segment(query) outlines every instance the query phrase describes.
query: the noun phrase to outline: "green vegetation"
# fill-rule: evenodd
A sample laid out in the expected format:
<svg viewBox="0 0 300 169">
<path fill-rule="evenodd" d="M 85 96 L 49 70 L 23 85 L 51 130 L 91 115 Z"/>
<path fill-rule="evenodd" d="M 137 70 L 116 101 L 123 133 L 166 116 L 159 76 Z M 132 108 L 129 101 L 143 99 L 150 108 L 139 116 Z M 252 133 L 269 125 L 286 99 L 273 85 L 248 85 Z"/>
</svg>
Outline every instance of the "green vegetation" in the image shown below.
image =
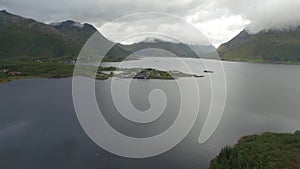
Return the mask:
<svg viewBox="0 0 300 169">
<path fill-rule="evenodd" d="M 265 133 L 261 135 L 255 135 L 244 137 L 233 147 L 228 146 L 224 147 L 216 158 L 212 160 L 209 168 L 212 169 L 296 169 L 300 168 L 300 131 L 297 131 L 293 134 Z"/>
<path fill-rule="evenodd" d="M 69 20 L 64 22 L 53 24 L 47 24 L 36 21 L 32 19 L 24 18 L 20 16 L 14 15 L 2 10 L 0 14 L 0 83 L 23 78 L 32 78 L 37 77 L 52 78 L 67 77 L 72 76 L 75 61 L 81 49 L 85 43 L 97 30 L 91 25 L 78 23 Z M 191 56 L 191 52 L 187 46 L 182 44 L 176 46 L 174 43 L 166 42 L 158 42 L 157 44 L 149 43 L 144 43 L 126 46 L 119 44 L 114 45 L 110 51 L 105 56 L 102 61 L 107 62 L 112 62 L 121 61 L 129 55 L 129 54 L 141 49 L 141 47 L 147 48 L 152 47 L 162 48 L 175 50 L 178 56 L 183 56 L 187 53 Z M 148 70 L 149 72 L 147 79 L 174 79 L 174 77 L 180 77 L 193 76 L 188 74 L 168 72 L 156 70 Z M 114 73 L 117 69 L 113 67 L 106 68 L 100 67 L 97 72 L 96 78 L 100 80 L 104 80 L 114 76 Z M 92 77 L 89 70 L 94 70 L 85 65 L 82 73 L 88 77 Z M 103 39 L 103 44 L 109 44 L 113 45 L 113 43 L 108 40 L 99 33 L 99 37 Z M 94 59 L 93 56 L 89 56 L 89 63 Z M 129 77 L 132 75 L 124 73 L 124 77 Z M 133 73 L 134 70 L 128 70 L 129 73 Z M 209 48 L 211 50 L 212 46 L 204 48 Z M 137 58 L 128 58 L 132 60 Z M 193 77 L 201 77 L 196 75 Z"/>
<path fill-rule="evenodd" d="M 150 74 L 149 79 L 167 79 L 165 80 L 170 79 L 174 79 L 174 77 L 168 72 L 159 70 L 151 69 L 150 70 Z"/>
<path fill-rule="evenodd" d="M 70 20 L 53 25 L 41 23 L 34 20 L 25 18 L 11 14 L 5 11 L 0 11 L 0 59 L 13 59 L 18 60 L 22 58 L 30 59 L 31 58 L 37 59 L 56 60 L 66 61 L 65 58 L 71 58 L 74 60 L 78 55 L 85 42 L 96 32 L 96 28 L 88 24 L 83 24 L 80 26 L 76 26 L 76 24 L 81 24 Z M 117 44 L 108 52 L 103 61 L 120 61 L 127 56 L 128 52 Z M 98 35 L 103 37 L 103 43 L 108 44 L 113 44 L 100 34 Z"/>
<path fill-rule="evenodd" d="M 39 58 L 40 56 L 49 58 L 54 57 L 73 56 L 77 56 L 79 52 L 81 47 L 88 38 L 90 36 L 97 30 L 91 27 L 86 26 L 85 28 L 80 30 L 70 29 L 68 34 L 64 32 L 63 28 L 45 24 L 29 19 L 23 18 L 9 13 L 5 11 L 0 11 L 0 35 L 1 33 L 0 44 L 1 49 L 0 52 L 0 58 L 5 58 L 14 59 L 25 56 Z M 73 23 L 65 22 L 62 26 Z M 77 35 L 74 37 L 72 36 Z"/>
<path fill-rule="evenodd" d="M 108 74 L 107 74 L 100 72 L 101 73 L 97 73 L 96 78 L 96 80 L 106 80 L 112 77 L 113 77 L 114 73 L 113 75 L 113 72 L 111 72 Z"/>
<path fill-rule="evenodd" d="M 238 61 L 255 62 L 277 63 L 296 64 L 300 63 L 300 27 L 296 29 L 288 31 L 275 31 L 271 30 L 267 31 L 262 31 L 256 34 L 250 34 L 244 30 L 230 41 L 221 45 L 217 50 L 220 56 L 224 60 Z"/>
<path fill-rule="evenodd" d="M 74 65 L 69 62 L 55 61 L 49 61 L 47 62 L 39 60 L 38 61 L 12 60 L 1 60 L 0 63 L 0 83 L 2 83 L 14 80 L 25 78 L 56 78 L 69 77 L 73 75 Z M 117 69 L 114 67 L 99 67 L 98 70 L 97 74 L 96 79 L 100 80 L 104 80 L 109 78 L 113 76 L 112 71 L 115 71 Z M 92 70 L 93 66 L 84 66 L 84 71 L 88 72 Z M 111 72 L 112 73 L 108 74 L 103 73 L 103 71 L 111 71 Z"/>
<path fill-rule="evenodd" d="M 68 77 L 72 75 L 73 71 L 73 65 L 57 62 L 46 62 L 40 63 L 36 62 L 20 61 L 9 62 L 1 61 L 0 64 L 0 83 L 1 83 L 17 79 L 26 78 L 32 78 L 36 77 L 47 78 L 55 78 Z"/>
<path fill-rule="evenodd" d="M 149 68 L 145 69 L 139 68 L 132 68 L 128 69 L 119 69 L 117 70 L 124 72 L 116 75 L 115 76 L 115 77 L 126 78 L 145 79 L 158 79 L 169 80 L 173 80 L 177 78 L 188 77 L 197 77 L 195 78 L 205 77 L 202 75 L 198 75 L 185 73 L 177 71 L 166 71 Z"/>
<path fill-rule="evenodd" d="M 74 62 L 72 60 L 66 61 L 61 61 L 53 60 L 47 61 L 46 59 L 40 60 L 34 60 L 33 58 L 29 60 L 24 59 L 14 60 L 7 59 L 0 60 L 0 83 L 2 83 L 14 80 L 25 78 L 54 78 L 69 77 L 73 75 L 74 66 Z M 99 66 L 97 70 L 96 79 L 99 80 L 104 80 L 108 79 L 112 77 L 127 78 L 150 79 L 164 79 L 169 80 L 182 77 L 204 77 L 201 75 L 188 74 L 176 71 L 165 71 L 157 70 L 149 68 L 148 69 L 136 68 L 125 69 L 113 67 L 114 66 L 107 67 L 103 67 Z M 95 67 L 91 65 L 81 65 L 80 75 L 93 78 L 93 71 Z M 120 71 L 123 73 L 114 74 L 115 71 Z"/>
</svg>

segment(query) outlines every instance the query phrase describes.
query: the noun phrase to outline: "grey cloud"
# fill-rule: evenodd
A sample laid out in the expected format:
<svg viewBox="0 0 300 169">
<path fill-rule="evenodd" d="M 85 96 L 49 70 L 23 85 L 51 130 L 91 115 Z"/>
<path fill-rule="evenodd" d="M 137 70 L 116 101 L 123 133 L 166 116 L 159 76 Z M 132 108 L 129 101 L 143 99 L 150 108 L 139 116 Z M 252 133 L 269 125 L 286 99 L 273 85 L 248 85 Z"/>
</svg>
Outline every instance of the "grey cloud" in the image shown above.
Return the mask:
<svg viewBox="0 0 300 169">
<path fill-rule="evenodd" d="M 264 29 L 291 29 L 295 28 L 300 25 L 300 11 L 299 13 L 300 5 L 300 1 L 298 0 L 243 0 L 239 1 L 233 0 L 224 0 L 213 3 L 216 8 L 225 8 L 229 9 L 232 13 L 243 15 L 252 22 L 247 28 L 250 32 L 255 33 L 260 31 Z"/>
<path fill-rule="evenodd" d="M 51 22 L 69 19 L 71 19 L 83 22 L 92 22 L 98 26 L 108 21 L 133 13 L 149 11 L 161 12 L 165 12 L 170 13 L 181 15 L 185 13 L 198 3 L 200 1 L 192 0 L 168 0 L 164 1 L 160 0 L 83 0 L 50 0 L 52 1 L 44 0 L 8 0 L 0 0 L 0 7 L 6 9 L 11 12 L 22 15 L 23 16 L 32 17 L 40 21 L 47 22 Z"/>
<path fill-rule="evenodd" d="M 135 42 L 140 41 L 153 36 L 160 37 L 160 39 L 167 39 L 173 41 L 179 42 L 180 41 L 192 44 L 210 45 L 207 40 L 198 29 L 191 24 L 185 21 L 183 18 L 172 15 L 161 13 L 142 13 L 140 14 L 134 15 L 122 18 L 119 20 L 105 24 L 100 28 L 100 32 L 102 33 L 111 39 L 118 42 Z"/>
<path fill-rule="evenodd" d="M 124 16 L 134 13 L 143 12 L 163 12 L 176 15 L 183 18 L 196 25 L 213 43 L 217 45 L 230 39 L 247 26 L 247 29 L 254 33 L 264 29 L 288 29 L 297 27 L 300 23 L 300 17 L 299 13 L 300 5 L 300 0 L 71 0 L 18 0 L 0 0 L 0 8 L 5 9 L 12 13 L 36 19 L 43 22 L 55 22 L 69 19 L 81 22 L 87 22 L 92 24 L 99 28 L 106 23 L 118 18 Z M 141 26 L 138 21 L 127 20 L 125 24 L 120 23 L 121 28 L 114 28 L 110 31 L 106 31 L 107 34 L 112 36 L 120 31 L 134 32 L 134 29 L 151 28 L 156 29 L 158 28 L 143 22 L 146 25 Z M 160 25 L 158 29 L 171 29 L 170 24 L 166 22 L 167 25 Z M 113 39 L 113 37 L 107 37 Z"/>
</svg>

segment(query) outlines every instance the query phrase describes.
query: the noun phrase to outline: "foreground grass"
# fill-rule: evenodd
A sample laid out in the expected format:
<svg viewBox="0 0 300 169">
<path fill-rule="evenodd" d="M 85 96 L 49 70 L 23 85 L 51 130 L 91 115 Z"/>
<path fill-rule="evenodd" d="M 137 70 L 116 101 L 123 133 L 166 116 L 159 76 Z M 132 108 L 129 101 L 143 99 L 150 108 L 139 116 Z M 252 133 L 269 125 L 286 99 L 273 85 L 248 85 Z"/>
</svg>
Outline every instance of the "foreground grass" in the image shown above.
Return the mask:
<svg viewBox="0 0 300 169">
<path fill-rule="evenodd" d="M 222 149 L 218 156 L 212 160 L 209 168 L 212 169 L 300 169 L 300 132 L 298 131 L 293 134 L 266 133 L 259 135 L 255 135 L 244 137 L 239 140 L 238 144 L 232 147 L 228 146 Z"/>
</svg>

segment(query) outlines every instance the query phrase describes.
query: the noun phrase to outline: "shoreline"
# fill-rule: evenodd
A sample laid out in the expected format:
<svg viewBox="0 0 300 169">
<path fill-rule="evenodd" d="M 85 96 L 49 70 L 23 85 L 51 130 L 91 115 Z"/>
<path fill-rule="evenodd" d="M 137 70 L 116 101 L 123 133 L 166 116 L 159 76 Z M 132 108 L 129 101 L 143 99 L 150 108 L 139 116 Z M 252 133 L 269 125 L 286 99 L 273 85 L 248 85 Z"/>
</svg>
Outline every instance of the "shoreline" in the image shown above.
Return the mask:
<svg viewBox="0 0 300 169">
<path fill-rule="evenodd" d="M 256 61 L 252 60 L 254 61 L 248 60 L 250 61 L 238 60 L 233 60 L 221 59 L 222 62 L 226 62 L 241 63 L 248 63 L 263 64 L 268 64 L 283 65 L 300 65 L 300 62 L 294 63 L 284 62 L 280 62 L 264 61 Z"/>
<path fill-rule="evenodd" d="M 102 75 L 101 72 L 95 76 L 94 80 L 107 80 L 113 78 L 126 79 L 130 78 L 138 80 L 174 80 L 178 78 L 200 78 L 204 77 L 204 75 L 188 74 L 187 74 L 180 72 L 177 74 L 172 74 L 175 76 L 168 75 L 164 75 L 160 74 L 152 76 L 152 74 L 148 76 L 150 77 L 144 78 L 139 78 L 135 76 L 121 77 L 123 76 L 117 75 L 112 75 L 114 74 L 112 70 L 110 74 L 104 74 L 104 76 L 100 77 L 97 75 Z M 0 77 L 0 85 L 19 80 L 26 79 L 40 79 L 38 78 L 45 79 L 55 79 L 70 78 L 74 76 L 73 73 L 69 75 L 57 76 L 58 75 L 50 76 L 46 75 L 28 76 L 13 76 L 1 79 Z M 158 72 L 169 73 L 171 72 L 166 72 L 158 70 L 152 69 L 153 72 Z M 92 77 L 82 75 L 84 76 L 83 77 L 91 78 Z M 132 68 L 135 69 L 137 68 Z"/>
<path fill-rule="evenodd" d="M 232 146 L 226 146 L 221 149 L 217 156 L 216 156 L 211 160 L 209 165 L 209 169 L 237 168 L 264 168 L 268 169 L 279 168 L 298 168 L 300 165 L 300 158 L 299 154 L 300 148 L 300 131 L 297 130 L 293 133 L 265 132 L 261 134 L 254 134 L 241 137 L 240 138 L 237 143 Z"/>
<path fill-rule="evenodd" d="M 66 69 L 67 66 L 69 70 L 66 72 L 62 72 L 61 74 L 58 70 L 57 74 L 47 74 L 43 73 L 42 75 L 32 75 L 16 76 L 0 77 L 0 84 L 8 83 L 9 82 L 22 79 L 35 78 L 45 78 L 49 79 L 62 78 L 72 77 L 73 75 L 73 73 L 68 71 L 71 69 L 73 70 L 74 66 L 75 65 L 69 65 L 58 63 L 57 66 L 54 62 L 50 63 L 53 64 L 54 63 L 55 68 L 60 69 Z M 250 61 L 246 61 L 228 60 L 221 60 L 221 62 L 234 63 L 240 63 L 259 64 L 278 65 L 300 65 L 300 63 L 291 63 L 273 62 L 266 62 Z M 170 78 L 168 78 L 164 79 L 164 77 L 161 77 L 157 78 L 148 78 L 151 79 L 170 80 Z M 105 80 L 108 78 L 99 78 L 101 79 L 96 79 L 99 80 Z M 45 64 L 46 67 L 44 68 L 47 68 L 47 61 Z M 187 77 L 192 77 L 189 75 L 187 75 Z M 14 63 L 11 63 L 11 65 L 14 65 Z M 193 77 L 196 77 L 196 79 L 198 75 L 197 75 Z M 28 63 L 31 64 L 33 63 Z"/>
<path fill-rule="evenodd" d="M 14 77 L 6 79 L 0 79 L 0 85 L 3 84 L 9 83 L 15 81 L 27 79 L 58 79 L 69 78 L 73 76 L 55 77 L 37 76 L 22 76 L 24 77 L 16 76 L 18 77 Z"/>
</svg>

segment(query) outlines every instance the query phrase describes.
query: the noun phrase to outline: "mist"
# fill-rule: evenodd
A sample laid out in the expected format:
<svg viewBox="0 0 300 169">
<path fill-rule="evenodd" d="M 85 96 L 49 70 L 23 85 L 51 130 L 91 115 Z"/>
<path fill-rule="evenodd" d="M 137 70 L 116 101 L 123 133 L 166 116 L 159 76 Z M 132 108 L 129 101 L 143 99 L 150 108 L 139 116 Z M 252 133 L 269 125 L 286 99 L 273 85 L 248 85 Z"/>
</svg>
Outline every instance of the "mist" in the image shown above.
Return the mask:
<svg viewBox="0 0 300 169">
<path fill-rule="evenodd" d="M 300 0 L 177 0 L 173 1 L 163 0 L 141 1 L 133 0 L 114 0 L 110 1 L 104 0 L 75 0 L 71 2 L 68 0 L 27 0 L 26 2 L 22 0 L 0 0 L 0 8 L 15 14 L 35 19 L 46 23 L 57 22 L 71 19 L 77 21 L 91 23 L 100 30 L 105 25 L 119 18 L 136 13 L 147 12 L 160 12 L 173 15 L 181 18 L 194 25 L 213 45 L 217 47 L 221 44 L 228 41 L 244 29 L 248 30 L 251 33 L 256 33 L 263 30 L 273 29 L 276 30 L 287 30 L 297 28 L 300 24 Z M 102 32 L 108 39 L 114 40 L 119 38 L 120 31 L 129 31 L 133 33 L 141 30 L 140 22 L 136 21 L 128 20 L 127 23 L 113 24 L 120 27 L 115 27 Z M 163 25 L 155 25 L 154 31 L 158 29 L 164 29 L 174 26 L 174 23 L 170 23 L 170 26 L 166 26 L 167 22 Z M 152 29 L 152 25 L 144 23 L 143 27 Z M 129 27 L 124 28 L 124 25 Z"/>
<path fill-rule="evenodd" d="M 256 33 L 262 30 L 266 30 L 270 29 L 277 30 L 285 30 L 294 29 L 300 25 L 300 0 L 263 0 L 265 1 L 257 0 L 244 0 L 240 1 L 232 0 L 225 0 L 214 3 L 216 8 L 227 8 L 234 14 L 238 14 L 243 15 L 246 19 L 250 20 L 250 24 L 245 27 L 252 33 Z"/>
</svg>

